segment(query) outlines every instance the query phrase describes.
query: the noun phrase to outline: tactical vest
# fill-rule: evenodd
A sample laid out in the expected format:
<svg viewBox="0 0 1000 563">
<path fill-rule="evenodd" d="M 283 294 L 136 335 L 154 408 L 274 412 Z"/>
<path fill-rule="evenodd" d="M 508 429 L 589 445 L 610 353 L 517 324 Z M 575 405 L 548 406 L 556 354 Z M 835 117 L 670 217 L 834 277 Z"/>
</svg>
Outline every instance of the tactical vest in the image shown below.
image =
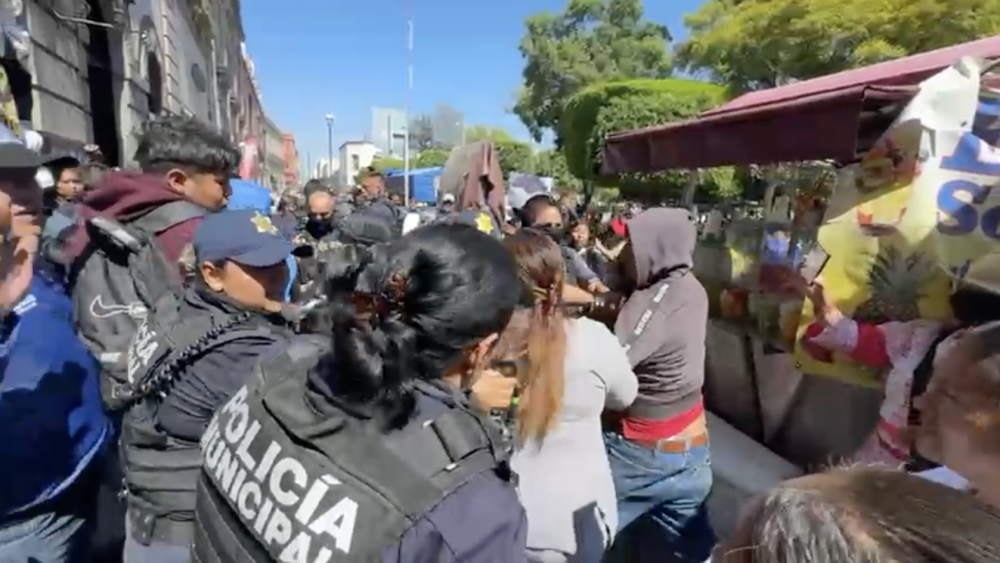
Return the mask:
<svg viewBox="0 0 1000 563">
<path fill-rule="evenodd" d="M 141 544 L 147 545 L 153 540 L 179 544 L 189 543 L 192 535 L 197 481 L 201 464 L 201 459 L 198 443 L 174 437 L 164 432 L 158 424 L 157 417 L 160 401 L 169 393 L 173 383 L 200 357 L 210 350 L 237 339 L 271 333 L 266 327 L 254 328 L 241 326 L 251 317 L 251 313 L 228 315 L 203 314 L 187 318 L 179 318 L 177 302 L 167 303 L 165 299 L 158 303 L 151 322 L 141 323 L 129 349 L 129 383 L 128 394 L 132 404 L 123 419 L 120 447 L 133 538 Z"/>
<path fill-rule="evenodd" d="M 321 276 L 322 266 L 320 254 L 342 245 L 338 240 L 336 232 L 328 234 L 321 239 L 316 239 L 306 232 L 302 232 L 293 240 L 295 244 L 312 246 L 314 252 L 313 256 L 300 258 L 297 277 L 293 291 L 293 300 L 300 302 L 308 301 L 323 296 L 325 281 Z"/>
<path fill-rule="evenodd" d="M 324 404 L 321 415 L 306 392 L 306 374 L 318 361 L 320 350 L 303 351 L 296 343 L 280 358 L 260 366 L 257 381 L 243 389 L 215 416 L 201 443 L 204 459 L 196 510 L 197 523 L 191 561 L 198 563 L 297 561 L 326 563 L 382 561 L 384 550 L 396 546 L 409 528 L 450 493 L 482 472 L 494 472 L 508 480 L 512 479 L 496 428 L 489 421 L 464 407 L 455 407 L 432 419 L 414 421 L 401 431 L 387 435 L 374 432 L 367 423 Z"/>
</svg>

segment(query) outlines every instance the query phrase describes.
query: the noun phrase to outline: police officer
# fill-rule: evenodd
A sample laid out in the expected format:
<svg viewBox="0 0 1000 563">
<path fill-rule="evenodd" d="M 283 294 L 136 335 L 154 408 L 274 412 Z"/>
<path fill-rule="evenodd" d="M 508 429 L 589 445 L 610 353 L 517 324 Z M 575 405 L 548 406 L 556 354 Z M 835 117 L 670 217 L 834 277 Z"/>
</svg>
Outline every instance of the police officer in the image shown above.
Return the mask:
<svg viewBox="0 0 1000 563">
<path fill-rule="evenodd" d="M 311 192 L 307 197 L 307 220 L 304 226 L 302 234 L 306 236 L 309 242 L 321 240 L 335 231 L 336 220 L 335 211 L 336 199 L 330 191 L 324 189 Z"/>
<path fill-rule="evenodd" d="M 202 442 L 204 462 L 199 487 L 193 559 L 197 563 L 295 561 L 324 562 L 376 562 L 459 561 L 470 563 L 524 561 L 526 521 L 495 425 L 470 407 L 459 390 L 469 387 L 510 318 L 522 292 L 512 256 L 493 238 L 467 225 L 433 224 L 384 246 L 345 274 L 344 290 L 329 297 L 332 337 L 294 342 L 284 354 L 260 364 L 253 383 L 242 389 L 217 413 Z"/>
<path fill-rule="evenodd" d="M 451 193 L 447 193 L 442 195 L 440 202 L 437 207 L 438 215 L 443 218 L 451 215 L 455 212 L 456 200 L 455 196 Z"/>
<path fill-rule="evenodd" d="M 313 256 L 301 259 L 298 264 L 297 278 L 292 288 L 292 300 L 298 302 L 304 302 L 316 297 L 315 283 L 319 266 L 316 256 L 322 251 L 322 247 L 337 244 L 337 222 L 344 218 L 336 216 L 336 199 L 330 191 L 320 184 L 311 181 L 307 184 L 306 203 L 306 221 L 293 240 L 298 244 L 311 246 L 314 250 Z"/>
<path fill-rule="evenodd" d="M 194 234 L 195 280 L 183 296 L 166 295 L 138 329 L 129 350 L 128 369 L 133 405 L 123 419 L 121 450 L 128 496 L 127 535 L 124 562 L 186 562 L 193 531 L 196 483 L 201 461 L 197 445 L 214 412 L 244 384 L 257 360 L 291 336 L 280 313 L 288 274 L 285 258 L 290 254 L 309 250 L 294 247 L 263 214 L 253 210 L 226 211 L 207 216 Z"/>
<path fill-rule="evenodd" d="M 293 293 L 294 301 L 302 303 L 320 297 L 323 291 L 322 282 L 325 277 L 323 260 L 331 257 L 330 250 L 343 245 L 361 246 L 365 248 L 392 240 L 399 236 L 394 224 L 377 214 L 358 212 L 347 216 L 338 222 L 337 228 L 318 240 L 312 239 L 305 240 L 315 251 L 314 255 L 300 260 L 296 287 Z"/>
<path fill-rule="evenodd" d="M 389 201 L 386 193 L 384 175 L 371 169 L 362 180 L 362 186 L 364 193 L 364 199 L 366 203 L 362 210 L 367 213 L 377 214 L 385 220 L 393 222 L 401 229 L 403 219 L 406 213 L 405 209 Z"/>
</svg>

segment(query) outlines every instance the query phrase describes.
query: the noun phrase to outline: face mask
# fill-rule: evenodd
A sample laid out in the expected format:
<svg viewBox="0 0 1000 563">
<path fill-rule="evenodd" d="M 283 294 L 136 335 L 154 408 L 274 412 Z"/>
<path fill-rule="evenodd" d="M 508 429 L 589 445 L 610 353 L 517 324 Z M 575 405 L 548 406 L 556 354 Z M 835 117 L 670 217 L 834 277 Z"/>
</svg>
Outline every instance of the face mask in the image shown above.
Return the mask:
<svg viewBox="0 0 1000 563">
<path fill-rule="evenodd" d="M 316 239 L 319 239 L 329 234 L 332 230 L 332 225 L 329 219 L 312 217 L 308 219 L 305 227 L 307 232 Z"/>
<path fill-rule="evenodd" d="M 551 225 L 543 225 L 536 227 L 536 230 L 543 233 L 556 243 L 562 245 L 567 237 L 565 231 L 561 226 Z"/>
</svg>

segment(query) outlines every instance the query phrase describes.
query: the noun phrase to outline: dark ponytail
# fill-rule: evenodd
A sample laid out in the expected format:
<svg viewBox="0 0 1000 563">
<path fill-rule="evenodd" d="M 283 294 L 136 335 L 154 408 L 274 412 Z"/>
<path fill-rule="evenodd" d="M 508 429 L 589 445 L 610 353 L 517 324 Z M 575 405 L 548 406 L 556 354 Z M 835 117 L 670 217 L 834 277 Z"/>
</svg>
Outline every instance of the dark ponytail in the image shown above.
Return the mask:
<svg viewBox="0 0 1000 563">
<path fill-rule="evenodd" d="M 328 374 L 333 377 L 330 382 L 337 396 L 353 403 L 373 406 L 380 423 L 387 427 L 398 427 L 406 421 L 414 406 L 412 369 L 407 369 L 407 365 L 416 354 L 416 337 L 413 330 L 402 319 L 405 296 L 389 296 L 382 288 L 387 267 L 385 258 L 364 254 L 360 261 L 343 271 L 341 276 L 327 281 L 331 286 L 326 311 L 332 339 L 332 352 L 324 362 Z"/>
<path fill-rule="evenodd" d="M 404 425 L 416 408 L 415 381 L 438 381 L 459 365 L 469 347 L 502 330 L 509 320 L 521 292 L 513 259 L 498 241 L 470 226 L 440 224 L 427 226 L 387 245 L 377 247 L 342 274 L 328 295 L 328 311 L 333 350 L 321 365 L 329 384 L 336 396 L 352 403 L 373 407 L 375 419 L 388 429 Z"/>
</svg>

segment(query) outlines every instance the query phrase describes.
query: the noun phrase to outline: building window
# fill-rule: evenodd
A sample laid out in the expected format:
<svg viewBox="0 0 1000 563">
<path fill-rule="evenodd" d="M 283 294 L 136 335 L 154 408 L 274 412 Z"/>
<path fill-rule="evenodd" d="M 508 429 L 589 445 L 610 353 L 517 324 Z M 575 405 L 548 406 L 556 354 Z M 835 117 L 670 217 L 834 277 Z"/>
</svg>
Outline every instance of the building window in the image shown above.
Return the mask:
<svg viewBox="0 0 1000 563">
<path fill-rule="evenodd" d="M 360 160 L 359 155 L 355 154 L 351 156 L 351 168 L 352 172 L 357 172 L 360 168 Z"/>
<path fill-rule="evenodd" d="M 161 66 L 158 58 L 155 53 L 151 52 L 146 54 L 147 74 L 147 79 L 149 86 L 149 92 L 147 96 L 147 106 L 150 113 L 155 114 L 160 114 L 163 109 L 163 79 Z"/>
<path fill-rule="evenodd" d="M 200 66 L 196 64 L 192 64 L 190 70 L 191 78 L 195 87 L 199 93 L 205 93 L 207 90 L 207 80 L 205 75 Z"/>
</svg>

